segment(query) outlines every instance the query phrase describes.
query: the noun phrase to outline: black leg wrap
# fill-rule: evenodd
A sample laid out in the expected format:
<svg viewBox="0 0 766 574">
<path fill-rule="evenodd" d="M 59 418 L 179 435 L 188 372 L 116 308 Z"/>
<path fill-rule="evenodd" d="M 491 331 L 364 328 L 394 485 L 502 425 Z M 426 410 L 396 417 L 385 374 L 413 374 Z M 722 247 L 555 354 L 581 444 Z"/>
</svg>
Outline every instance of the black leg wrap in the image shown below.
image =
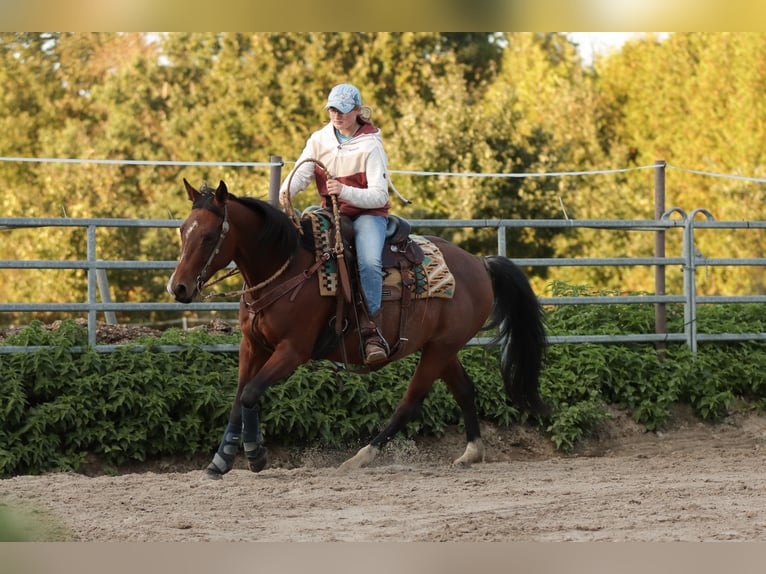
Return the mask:
<svg viewBox="0 0 766 574">
<path fill-rule="evenodd" d="M 206 473 L 209 478 L 218 478 L 230 470 L 233 466 L 235 458 L 240 446 L 241 436 L 240 428 L 232 424 L 228 424 L 221 442 L 212 462 L 207 466 Z"/>
<path fill-rule="evenodd" d="M 260 472 L 267 465 L 267 450 L 263 445 L 263 438 L 260 426 L 258 407 L 250 408 L 242 407 L 243 434 L 242 436 L 244 448 L 250 470 L 254 472 Z"/>
</svg>

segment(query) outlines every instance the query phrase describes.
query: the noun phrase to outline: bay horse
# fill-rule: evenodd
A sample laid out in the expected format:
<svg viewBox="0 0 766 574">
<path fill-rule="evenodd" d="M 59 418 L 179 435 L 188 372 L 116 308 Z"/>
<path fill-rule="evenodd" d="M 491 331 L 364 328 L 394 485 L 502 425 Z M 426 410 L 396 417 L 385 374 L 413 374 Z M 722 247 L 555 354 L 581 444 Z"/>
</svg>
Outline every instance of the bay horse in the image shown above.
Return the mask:
<svg viewBox="0 0 766 574">
<path fill-rule="evenodd" d="M 258 473 L 267 465 L 267 452 L 260 426 L 259 401 L 270 386 L 288 378 L 296 368 L 316 357 L 317 344 L 337 311 L 336 298 L 320 295 L 316 269 L 319 262 L 288 214 L 263 200 L 231 194 L 222 180 L 215 190 L 205 184 L 198 191 L 184 178 L 185 190 L 192 205 L 190 214 L 180 226 L 181 250 L 179 259 L 166 290 L 179 302 L 188 303 L 196 298 L 215 273 L 234 261 L 246 285 L 240 293 L 239 318 L 242 334 L 239 352 L 238 387 L 223 438 L 204 475 L 216 480 L 232 468 L 237 454 L 243 448 L 250 470 Z M 405 393 L 384 428 L 369 443 L 339 467 L 343 471 L 369 466 L 383 447 L 417 414 L 436 378 L 444 381 L 462 412 L 467 442 L 465 452 L 452 463 L 461 467 L 484 461 L 485 449 L 481 439 L 474 387 L 457 354 L 481 329 L 495 328 L 502 351 L 500 365 L 505 391 L 513 404 L 533 414 L 545 416 L 550 413 L 539 393 L 539 379 L 545 352 L 545 331 L 542 309 L 525 274 L 510 259 L 499 256 L 475 256 L 439 237 L 426 238 L 437 246 L 454 278 L 454 295 L 450 298 L 421 298 L 410 301 L 404 327 L 407 335 L 387 362 L 371 367 L 376 369 L 420 350 L 421 356 Z M 364 364 L 357 326 L 353 318 L 333 349 L 325 346 L 321 358 L 356 365 Z M 389 342 L 401 333 L 399 301 L 384 301 L 381 331 Z"/>
</svg>

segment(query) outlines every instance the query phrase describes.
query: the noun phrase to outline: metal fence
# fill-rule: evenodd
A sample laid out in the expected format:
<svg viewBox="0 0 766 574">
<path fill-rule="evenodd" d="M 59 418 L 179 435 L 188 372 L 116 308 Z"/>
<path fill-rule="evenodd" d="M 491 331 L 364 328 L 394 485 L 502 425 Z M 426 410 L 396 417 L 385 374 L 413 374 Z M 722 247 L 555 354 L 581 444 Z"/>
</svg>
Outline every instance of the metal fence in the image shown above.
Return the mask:
<svg viewBox="0 0 766 574">
<path fill-rule="evenodd" d="M 497 254 L 506 255 L 506 234 L 510 228 L 589 228 L 609 230 L 630 230 L 664 235 L 672 229 L 683 234 L 682 253 L 676 257 L 570 258 L 543 258 L 513 259 L 518 265 L 531 267 L 594 266 L 654 266 L 658 278 L 663 278 L 657 285 L 664 286 L 665 267 L 680 266 L 683 271 L 683 291 L 676 294 L 666 294 L 662 287 L 653 295 L 566 297 L 540 297 L 544 305 L 654 304 L 657 312 L 658 328 L 654 333 L 614 335 L 549 336 L 549 343 L 610 343 L 683 341 L 695 352 L 700 341 L 765 340 L 766 333 L 735 333 L 697 334 L 697 307 L 702 304 L 741 303 L 765 303 L 766 295 L 698 296 L 696 285 L 696 272 L 701 267 L 724 266 L 765 266 L 765 258 L 704 258 L 695 247 L 694 237 L 696 229 L 766 229 L 766 221 L 717 222 L 704 208 L 688 213 L 673 207 L 655 220 L 410 220 L 414 228 L 497 228 Z M 87 233 L 87 257 L 83 260 L 0 260 L 0 269 L 86 269 L 88 285 L 86 301 L 65 303 L 30 302 L 26 303 L 0 303 L 0 312 L 61 312 L 88 316 L 88 344 L 100 352 L 111 352 L 119 345 L 96 345 L 97 317 L 101 314 L 125 312 L 175 311 L 181 316 L 190 311 L 238 310 L 238 302 L 202 302 L 187 304 L 172 302 L 115 302 L 110 300 L 104 279 L 110 270 L 119 269 L 167 270 L 168 276 L 176 265 L 176 261 L 110 260 L 97 259 L 96 229 L 109 227 L 178 228 L 180 220 L 37 218 L 0 218 L 0 229 L 33 228 L 68 227 L 85 228 Z M 666 304 L 684 304 L 684 332 L 665 332 L 661 319 Z M 0 353 L 35 350 L 31 347 L 0 346 Z M 216 351 L 235 351 L 237 345 L 217 345 L 209 348 Z M 471 344 L 485 344 L 487 339 L 475 338 Z M 161 349 L 170 351 L 179 348 L 169 346 Z"/>
</svg>

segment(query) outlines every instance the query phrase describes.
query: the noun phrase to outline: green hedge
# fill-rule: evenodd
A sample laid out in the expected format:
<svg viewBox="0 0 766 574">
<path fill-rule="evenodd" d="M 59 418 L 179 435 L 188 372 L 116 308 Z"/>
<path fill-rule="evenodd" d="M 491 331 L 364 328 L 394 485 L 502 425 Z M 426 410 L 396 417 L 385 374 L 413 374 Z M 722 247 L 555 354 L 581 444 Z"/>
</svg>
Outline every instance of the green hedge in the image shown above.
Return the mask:
<svg viewBox="0 0 766 574">
<path fill-rule="evenodd" d="M 238 342 L 239 335 L 217 335 L 171 329 L 158 338 L 146 337 L 113 353 L 99 353 L 87 347 L 87 330 L 73 321 L 64 321 L 58 329 L 48 330 L 37 321 L 4 342 L 8 345 L 49 345 L 54 348 L 27 353 L 0 354 L 0 475 L 31 474 L 51 470 L 78 470 L 85 461 L 97 460 L 107 471 L 125 463 L 165 456 L 190 456 L 214 452 L 227 421 L 236 386 L 237 353 L 201 351 L 202 345 Z M 542 380 L 542 396 L 555 408 L 550 420 L 529 420 L 506 402 L 499 374 L 497 348 L 467 347 L 460 353 L 466 369 L 477 385 L 479 417 L 499 425 L 530 424 L 544 430 L 559 449 L 572 449 L 608 418 L 608 404 L 628 410 L 648 431 L 663 428 L 677 403 L 689 404 L 703 420 L 716 421 L 725 416 L 735 398 L 759 410 L 766 404 L 766 348 L 763 342 L 735 342 L 718 344 L 704 343 L 694 359 L 684 344 L 670 344 L 662 356 L 649 344 L 558 344 L 549 348 Z M 262 423 L 267 442 L 284 446 L 357 446 L 370 438 L 394 410 L 416 365 L 415 355 L 369 375 L 350 373 L 326 362 L 314 362 L 299 368 L 289 380 L 270 389 L 264 397 Z M 549 311 L 547 319 L 549 334 L 649 332 L 653 327 L 653 306 L 649 305 L 563 306 Z M 448 425 L 462 424 L 459 410 L 444 384 L 438 382 L 426 400 L 421 416 L 407 427 L 406 436 L 440 435 Z M 754 305 L 732 305 L 726 312 L 719 307 L 699 309 L 700 328 L 726 323 L 725 330 L 762 331 L 762 309 Z M 681 331 L 679 309 L 668 308 L 670 328 Z M 181 344 L 186 348 L 177 352 L 161 352 L 156 346 Z M 68 353 L 71 346 L 84 346 L 84 353 Z"/>
</svg>

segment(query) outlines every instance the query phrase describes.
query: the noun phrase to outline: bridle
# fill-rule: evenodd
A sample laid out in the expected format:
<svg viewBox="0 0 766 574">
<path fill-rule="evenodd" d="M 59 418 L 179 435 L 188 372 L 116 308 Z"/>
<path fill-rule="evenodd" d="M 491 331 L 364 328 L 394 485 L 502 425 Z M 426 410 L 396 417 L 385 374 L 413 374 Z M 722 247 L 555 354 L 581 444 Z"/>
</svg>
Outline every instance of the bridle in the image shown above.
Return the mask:
<svg viewBox="0 0 766 574">
<path fill-rule="evenodd" d="M 213 261 L 218 254 L 225 238 L 230 229 L 227 206 L 225 202 L 223 207 L 224 211 L 223 220 L 217 241 L 206 262 L 197 276 L 196 281 L 196 286 L 199 294 L 206 285 L 204 278 L 207 274 L 210 267 Z M 233 275 L 237 270 L 227 273 L 226 277 Z M 224 278 L 216 280 L 216 283 Z"/>
</svg>

